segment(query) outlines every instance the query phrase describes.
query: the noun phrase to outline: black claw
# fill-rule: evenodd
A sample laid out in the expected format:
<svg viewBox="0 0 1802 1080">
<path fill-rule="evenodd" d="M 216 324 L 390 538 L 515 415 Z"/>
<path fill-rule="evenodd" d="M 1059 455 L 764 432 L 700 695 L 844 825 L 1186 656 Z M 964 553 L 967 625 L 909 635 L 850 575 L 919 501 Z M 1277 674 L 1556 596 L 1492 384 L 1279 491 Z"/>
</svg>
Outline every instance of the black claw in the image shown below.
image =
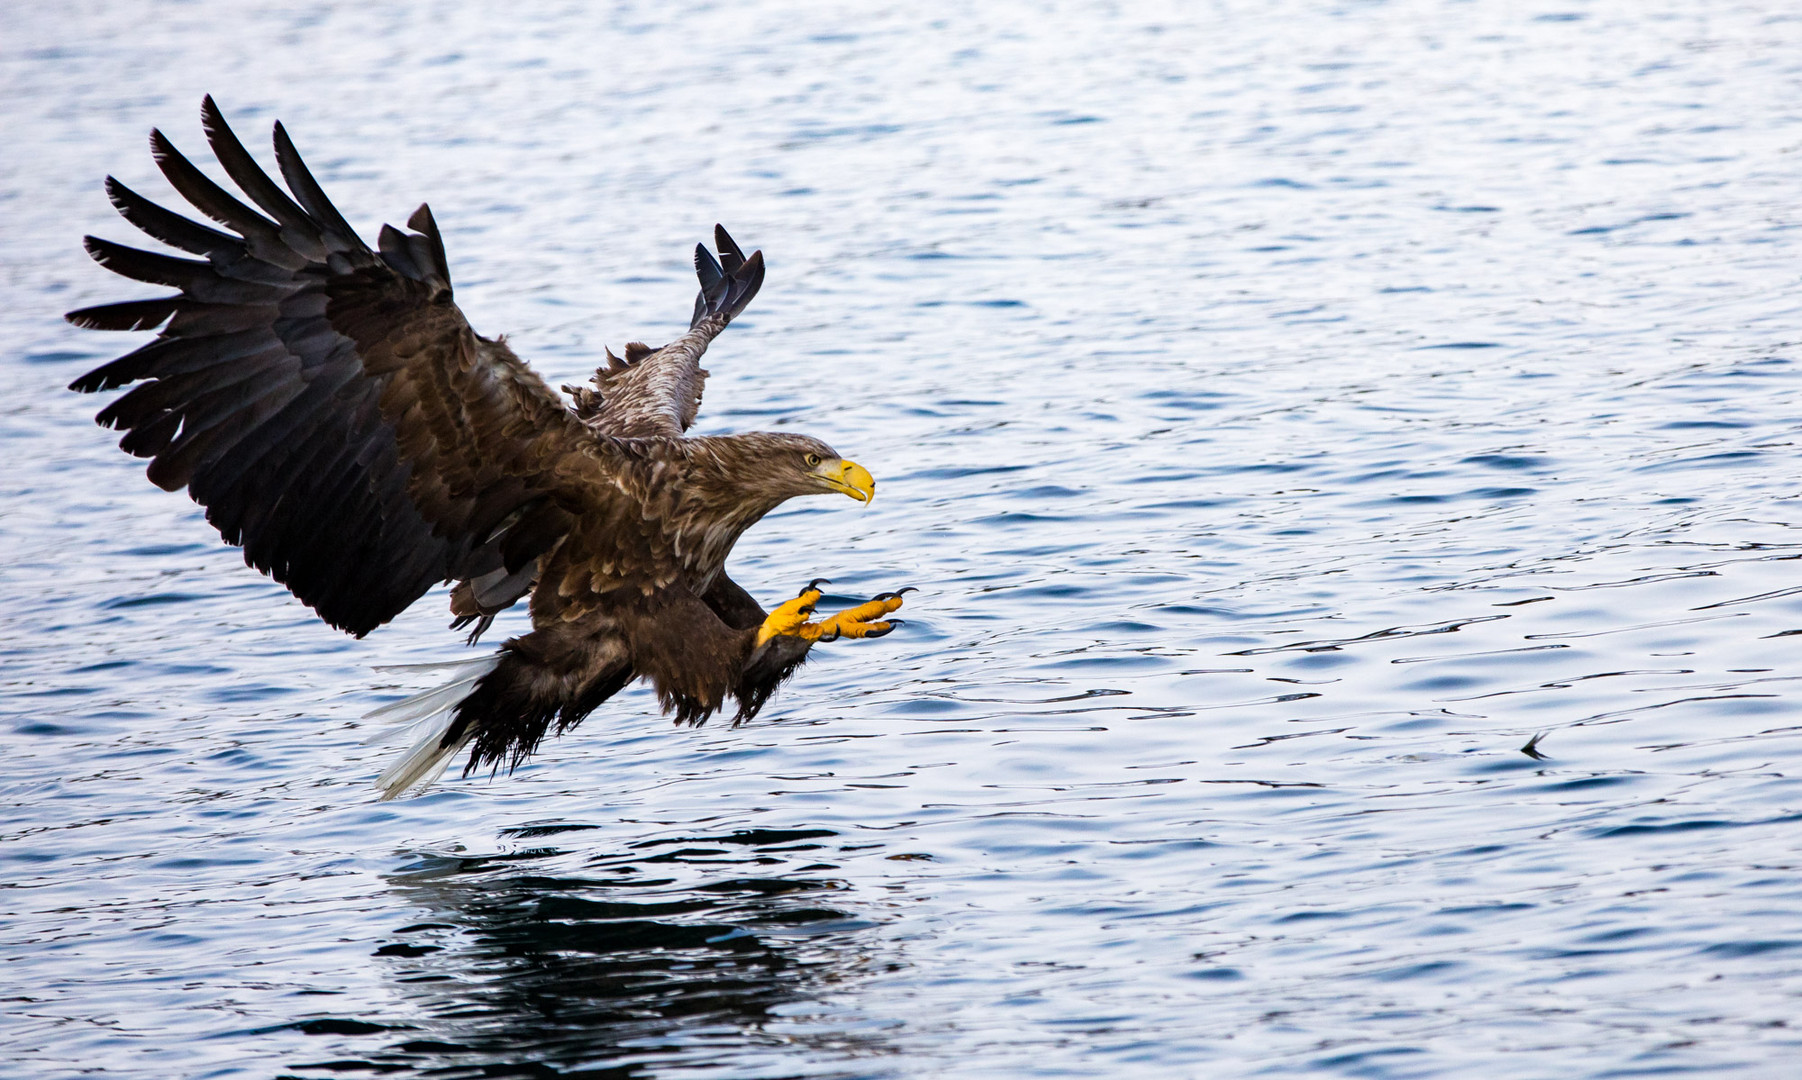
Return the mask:
<svg viewBox="0 0 1802 1080">
<path fill-rule="evenodd" d="M 884 592 L 872 597 L 872 601 L 880 601 L 893 598 L 898 598 L 909 592 L 920 591 L 915 587 L 905 587 L 896 591 Z"/>
<path fill-rule="evenodd" d="M 816 590 L 819 585 L 831 583 L 831 579 L 815 578 L 808 583 L 801 591 L 803 593 L 810 591 Z"/>
<path fill-rule="evenodd" d="M 466 644 L 472 646 L 476 644 L 479 639 L 491 626 L 494 620 L 494 615 L 470 615 L 462 616 L 449 625 L 452 630 L 459 629 L 474 622 L 474 629 L 467 635 Z"/>
<path fill-rule="evenodd" d="M 885 620 L 888 624 L 885 628 L 865 634 L 865 639 L 878 638 L 886 635 L 892 632 L 895 628 L 906 625 L 905 621 L 900 619 Z"/>
</svg>

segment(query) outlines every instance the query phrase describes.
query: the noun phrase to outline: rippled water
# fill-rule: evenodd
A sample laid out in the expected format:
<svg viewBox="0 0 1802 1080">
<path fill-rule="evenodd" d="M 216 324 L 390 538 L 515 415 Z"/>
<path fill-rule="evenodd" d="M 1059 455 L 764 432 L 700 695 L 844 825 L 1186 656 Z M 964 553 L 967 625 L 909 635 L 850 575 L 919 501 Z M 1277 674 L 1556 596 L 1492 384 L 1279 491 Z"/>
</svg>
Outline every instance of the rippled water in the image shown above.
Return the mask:
<svg viewBox="0 0 1802 1080">
<path fill-rule="evenodd" d="M 0 787 L 0 1073 L 22 1076 L 1330 1076 L 1787 1075 L 1802 984 L 1802 665 L 1798 188 L 1802 30 L 1789 5 L 1630 2 L 895 6 L 717 5 L 341 7 L 198 2 L 7 8 L 0 16 L 0 266 L 4 780 Z M 765 293 L 712 354 L 705 431 L 793 425 L 867 464 L 883 483 L 873 508 L 795 503 L 741 543 L 733 573 L 768 601 L 821 574 L 847 599 L 913 583 L 905 633 L 827 648 L 755 725 L 672 730 L 641 690 L 624 695 L 511 777 L 449 781 L 419 800 L 378 805 L 370 785 L 389 749 L 362 746 L 361 714 L 415 686 L 369 668 L 459 655 L 438 595 L 362 643 L 335 634 L 219 544 L 190 502 L 155 491 L 64 385 L 125 341 L 62 327 L 59 312 L 129 291 L 79 254 L 81 232 L 127 237 L 98 188 L 103 173 L 161 194 L 142 136 L 154 124 L 198 154 L 197 101 L 210 90 L 248 137 L 280 114 L 349 218 L 368 233 L 429 198 L 445 228 L 462 307 L 559 382 L 581 380 L 603 345 L 675 334 L 690 309 L 686 251 L 719 219 L 771 261 Z"/>
</svg>

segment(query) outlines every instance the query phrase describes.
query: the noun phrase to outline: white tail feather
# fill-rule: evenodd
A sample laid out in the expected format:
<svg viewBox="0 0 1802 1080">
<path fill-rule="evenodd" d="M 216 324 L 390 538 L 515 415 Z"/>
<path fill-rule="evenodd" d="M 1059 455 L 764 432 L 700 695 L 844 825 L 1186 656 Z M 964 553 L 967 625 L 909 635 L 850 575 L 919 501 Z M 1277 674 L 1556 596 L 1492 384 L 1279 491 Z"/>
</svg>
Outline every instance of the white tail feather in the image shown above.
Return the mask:
<svg viewBox="0 0 1802 1080">
<path fill-rule="evenodd" d="M 444 664 L 406 665 L 413 670 L 456 668 L 461 676 L 451 682 L 372 711 L 364 719 L 398 721 L 367 739 L 365 743 L 384 741 L 415 732 L 420 736 L 405 756 L 383 772 L 376 782 L 382 801 L 394 799 L 415 786 L 424 787 L 436 780 L 474 735 L 472 731 L 448 746 L 440 744 L 454 717 L 453 709 L 475 682 L 495 668 L 501 656 L 496 653 L 487 657 Z"/>
<path fill-rule="evenodd" d="M 450 722 L 450 714 L 446 712 L 411 749 L 407 755 L 380 775 L 376 782 L 382 801 L 392 800 L 416 785 L 425 786 L 437 780 L 448 766 L 451 760 L 461 752 L 473 736 L 471 732 L 447 746 L 442 744 L 442 737 Z"/>
<path fill-rule="evenodd" d="M 384 741 L 395 727 L 404 727 L 441 711 L 460 700 L 464 690 L 492 669 L 491 664 L 475 674 L 469 675 L 422 693 L 382 707 L 365 714 L 364 720 L 386 724 L 390 730 L 376 733 L 367 742 Z"/>
</svg>

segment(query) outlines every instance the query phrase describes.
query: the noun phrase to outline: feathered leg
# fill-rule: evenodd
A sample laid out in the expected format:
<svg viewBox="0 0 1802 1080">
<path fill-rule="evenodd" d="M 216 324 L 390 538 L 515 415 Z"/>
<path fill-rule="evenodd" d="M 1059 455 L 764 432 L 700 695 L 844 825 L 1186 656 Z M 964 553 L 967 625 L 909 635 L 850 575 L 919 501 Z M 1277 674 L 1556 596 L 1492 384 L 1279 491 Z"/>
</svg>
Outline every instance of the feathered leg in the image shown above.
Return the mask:
<svg viewBox="0 0 1802 1080">
<path fill-rule="evenodd" d="M 630 682 L 635 675 L 618 640 L 559 630 L 539 631 L 509 641 L 476 678 L 468 677 L 419 698 L 433 697 L 445 716 L 431 727 L 406 756 L 377 779 L 384 800 L 437 779 L 454 756 L 471 747 L 465 775 L 483 766 L 516 768 L 550 734 L 568 730 Z M 450 696 L 464 686 L 469 690 L 452 704 Z"/>
</svg>

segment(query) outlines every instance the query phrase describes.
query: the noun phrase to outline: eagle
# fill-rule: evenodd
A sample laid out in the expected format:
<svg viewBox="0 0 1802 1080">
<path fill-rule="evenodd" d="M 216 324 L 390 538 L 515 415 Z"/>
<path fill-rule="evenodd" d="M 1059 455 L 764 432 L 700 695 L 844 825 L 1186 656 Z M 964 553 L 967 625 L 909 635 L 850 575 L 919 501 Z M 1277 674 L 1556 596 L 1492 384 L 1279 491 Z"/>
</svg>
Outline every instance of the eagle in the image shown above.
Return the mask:
<svg viewBox="0 0 1802 1080">
<path fill-rule="evenodd" d="M 69 389 L 87 394 L 137 384 L 98 413 L 98 424 L 123 431 L 122 450 L 149 461 L 148 479 L 169 492 L 185 488 L 226 542 L 333 626 L 360 638 L 398 615 L 435 586 L 452 581 L 451 610 L 473 645 L 497 614 L 528 596 L 532 629 L 483 659 L 461 662 L 450 684 L 379 711 L 425 730 L 412 749 L 376 782 L 384 799 L 430 783 L 467 747 L 465 771 L 518 767 L 552 730 L 561 735 L 634 680 L 646 680 L 676 722 L 699 723 L 735 702 L 737 722 L 753 718 L 819 641 L 881 637 L 896 627 L 905 589 L 817 618 L 822 578 L 768 612 L 724 570 L 737 539 L 767 514 L 793 497 L 837 493 L 868 504 L 876 488 L 870 473 L 812 436 L 762 432 L 690 437 L 708 373 L 699 363 L 709 344 L 757 295 L 766 274 L 761 250 L 746 256 L 722 226 L 714 229 L 716 256 L 698 244 L 693 258 L 700 286 L 687 333 L 657 349 L 635 342 L 596 371 L 591 386 L 555 391 L 499 338 L 477 335 L 455 303 L 444 245 L 428 205 L 419 205 L 403 231 L 385 224 L 371 250 L 328 199 L 278 121 L 273 128 L 274 154 L 286 191 L 256 164 L 209 95 L 202 103 L 203 128 L 216 160 L 251 205 L 203 173 L 157 129 L 149 135 L 153 159 L 175 192 L 221 229 L 168 210 L 108 176 L 104 190 L 125 220 L 188 258 L 86 236 L 85 250 L 109 271 L 175 292 L 67 313 L 79 328 L 159 332 L 154 340 L 74 380 Z"/>
</svg>

